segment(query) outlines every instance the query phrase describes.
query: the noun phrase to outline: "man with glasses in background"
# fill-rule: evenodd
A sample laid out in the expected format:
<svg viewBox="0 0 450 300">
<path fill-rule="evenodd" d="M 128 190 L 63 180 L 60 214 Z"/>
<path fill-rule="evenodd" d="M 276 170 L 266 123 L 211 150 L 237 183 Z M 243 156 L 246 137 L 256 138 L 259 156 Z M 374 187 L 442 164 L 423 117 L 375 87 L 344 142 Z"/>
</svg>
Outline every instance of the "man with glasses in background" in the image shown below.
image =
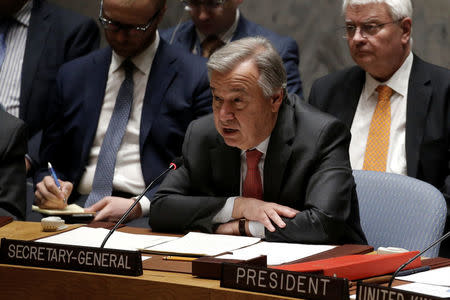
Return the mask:
<svg viewBox="0 0 450 300">
<path fill-rule="evenodd" d="M 65 199 L 85 206 L 87 210 L 97 212 L 95 220 L 117 221 L 145 187 L 163 171 L 175 157 L 181 155 L 181 147 L 187 126 L 194 119 L 211 111 L 211 98 L 204 59 L 187 53 L 180 53 L 160 38 L 157 29 L 166 9 L 166 0 L 105 0 L 101 2 L 99 19 L 104 29 L 109 46 L 63 66 L 57 78 L 58 98 L 50 107 L 59 118 L 44 130 L 41 156 L 42 166 L 35 178 L 36 188 L 36 202 L 40 207 L 61 209 L 66 206 Z M 153 189 L 149 190 L 131 214 L 130 219 L 135 219 L 148 214 Z M 51 162 L 60 180 L 60 189 L 47 171 L 47 162 Z M 148 226 L 148 218 L 140 218 L 140 225 Z"/>
<path fill-rule="evenodd" d="M 265 28 L 246 19 L 240 12 L 238 7 L 244 0 L 184 0 L 183 3 L 191 16 L 192 20 L 183 23 L 178 26 L 161 31 L 161 36 L 172 44 L 177 45 L 195 54 L 208 57 L 217 49 L 225 44 L 245 37 L 258 36 L 262 36 L 268 39 L 275 47 L 282 58 L 287 74 L 287 89 L 289 93 L 293 93 L 302 97 L 302 88 L 299 70 L 299 52 L 297 42 L 289 37 L 281 36 Z"/>
<path fill-rule="evenodd" d="M 443 193 L 449 207 L 450 197 L 450 70 L 425 62 L 411 52 L 412 12 L 411 0 L 343 0 L 343 11 L 345 18 L 344 37 L 347 41 L 352 58 L 358 65 L 324 77 L 314 83 L 308 100 L 311 104 L 341 119 L 351 129 L 352 137 L 349 150 L 352 168 L 395 173 L 411 176 L 432 184 Z M 441 256 L 450 257 L 450 241 L 441 244 Z M 449 217 L 447 216 L 446 232 L 449 230 Z"/>
</svg>

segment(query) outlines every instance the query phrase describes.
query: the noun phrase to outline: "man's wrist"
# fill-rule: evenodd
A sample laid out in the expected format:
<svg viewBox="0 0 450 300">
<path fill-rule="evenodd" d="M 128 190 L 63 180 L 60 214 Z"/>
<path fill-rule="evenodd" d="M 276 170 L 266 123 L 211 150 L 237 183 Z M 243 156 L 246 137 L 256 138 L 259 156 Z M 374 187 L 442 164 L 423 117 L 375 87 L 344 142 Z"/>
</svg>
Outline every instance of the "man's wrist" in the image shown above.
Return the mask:
<svg viewBox="0 0 450 300">
<path fill-rule="evenodd" d="M 142 211 L 141 204 L 139 203 L 137 203 L 133 210 L 133 215 L 132 219 L 137 219 L 141 217 L 142 217 Z"/>
<path fill-rule="evenodd" d="M 232 214 L 232 218 L 235 219 L 239 219 L 243 217 L 241 210 L 241 206 L 240 208 L 243 198 L 239 196 L 234 199 Z"/>
</svg>

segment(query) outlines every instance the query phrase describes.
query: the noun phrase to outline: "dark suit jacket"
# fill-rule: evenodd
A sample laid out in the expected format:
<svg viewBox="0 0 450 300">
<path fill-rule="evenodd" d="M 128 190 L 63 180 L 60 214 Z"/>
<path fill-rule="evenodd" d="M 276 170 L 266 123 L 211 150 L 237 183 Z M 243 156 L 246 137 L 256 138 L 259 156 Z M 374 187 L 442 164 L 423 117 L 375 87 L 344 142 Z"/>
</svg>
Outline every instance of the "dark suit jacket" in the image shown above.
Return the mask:
<svg viewBox="0 0 450 300">
<path fill-rule="evenodd" d="M 272 233 L 266 230 L 265 234 L 268 241 L 276 241 L 336 244 L 345 243 L 366 243 L 365 238 L 360 225 L 358 203 L 348 157 L 348 149 L 350 135 L 344 124 L 329 116 L 318 111 L 302 101 L 295 94 L 283 100 L 276 125 L 270 138 L 264 166 L 264 201 L 279 203 L 301 211 L 292 219 L 283 218 L 287 226 Z M 214 127 L 213 116 L 209 115 L 191 123 L 186 135 L 183 148 L 184 165 L 169 174 L 161 185 L 151 205 L 150 214 L 150 225 L 154 231 L 176 231 L 197 230 L 213 232 L 217 224 L 212 224 L 212 218 L 224 205 L 228 197 L 240 195 L 240 149 L 226 145 Z"/>
<path fill-rule="evenodd" d="M 20 220 L 25 220 L 26 204 L 26 186 L 25 155 L 27 148 L 27 129 L 25 123 L 0 109 L 0 216 L 12 216 Z"/>
<path fill-rule="evenodd" d="M 174 50 L 172 46 L 161 40 L 154 59 L 146 89 L 142 112 L 140 132 L 140 150 L 141 166 L 146 186 L 168 166 L 173 159 L 181 154 L 182 143 L 187 127 L 192 120 L 211 111 L 211 97 L 204 59 L 190 54 Z M 54 115 L 59 117 L 44 132 L 41 153 L 42 168 L 35 177 L 35 182 L 39 182 L 44 176 L 48 175 L 45 165 L 50 160 L 60 179 L 73 182 L 75 191 L 87 164 L 92 143 L 94 139 L 103 102 L 112 52 L 109 47 L 94 52 L 84 57 L 72 61 L 64 65 L 59 72 L 57 85 L 59 94 L 55 103 L 50 106 L 56 108 Z M 154 192 L 153 188 L 145 194 L 150 200 Z"/>
<path fill-rule="evenodd" d="M 100 37 L 98 28 L 94 20 L 62 8 L 43 0 L 34 0 L 30 21 L 22 69 L 20 103 L 20 118 L 26 122 L 29 128 L 30 139 L 34 137 L 44 127 L 46 120 L 52 119 L 47 113 L 51 100 L 55 96 L 57 71 L 62 64 L 76 58 L 86 54 L 98 48 Z M 30 142 L 30 154 L 33 158 L 37 158 L 37 152 L 40 141 L 40 135 Z"/>
<path fill-rule="evenodd" d="M 442 191 L 449 205 L 450 196 L 450 70 L 439 67 L 425 62 L 414 55 L 408 89 L 406 128 L 406 149 L 407 175 L 428 182 Z M 360 67 L 357 66 L 329 75 L 317 80 L 313 85 L 310 93 L 309 102 L 320 109 L 335 116 L 346 124 L 350 129 L 365 80 L 365 72 Z"/>
<path fill-rule="evenodd" d="M 236 30 L 232 38 L 232 41 L 251 36 L 262 36 L 270 40 L 270 41 L 277 50 L 283 60 L 287 75 L 287 89 L 289 93 L 293 93 L 303 97 L 302 88 L 299 70 L 299 52 L 297 42 L 289 37 L 281 36 L 259 25 L 252 22 L 245 18 L 241 15 Z M 189 51 L 193 48 L 197 38 L 194 24 L 191 20 L 180 25 L 173 38 L 172 44 L 179 46 Z M 173 27 L 168 29 L 160 31 L 162 39 L 163 37 L 167 41 L 171 41 L 175 27 Z"/>
</svg>

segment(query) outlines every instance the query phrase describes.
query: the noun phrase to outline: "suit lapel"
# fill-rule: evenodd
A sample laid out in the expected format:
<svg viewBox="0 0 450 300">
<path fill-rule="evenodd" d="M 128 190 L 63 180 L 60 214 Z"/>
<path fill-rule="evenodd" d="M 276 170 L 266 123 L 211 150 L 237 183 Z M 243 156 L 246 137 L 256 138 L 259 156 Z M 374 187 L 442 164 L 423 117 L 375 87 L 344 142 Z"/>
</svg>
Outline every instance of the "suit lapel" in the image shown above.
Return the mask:
<svg viewBox="0 0 450 300">
<path fill-rule="evenodd" d="M 234 195 L 240 195 L 240 150 L 237 148 L 227 146 L 219 134 L 217 134 L 217 139 L 218 143 L 217 147 L 210 150 L 211 164 L 213 166 L 212 171 L 212 182 L 217 184 L 219 186 L 211 187 L 212 190 L 218 191 L 222 194 L 227 196 Z"/>
<path fill-rule="evenodd" d="M 336 103 L 336 105 L 344 105 L 349 109 L 342 109 L 342 107 L 337 108 L 335 111 L 339 112 L 343 115 L 337 116 L 337 117 L 346 124 L 350 129 L 352 124 L 359 100 L 365 81 L 365 72 L 358 67 L 355 73 L 351 75 L 349 79 L 346 81 L 342 91 L 341 97 L 344 100 L 343 103 Z"/>
<path fill-rule="evenodd" d="M 430 79 L 427 71 L 424 67 L 424 63 L 418 57 L 414 55 L 414 58 L 409 81 L 407 100 L 406 125 L 406 148 L 407 170 L 407 175 L 416 178 L 420 151 L 420 146 L 423 139 L 424 129 L 432 92 L 432 87 L 429 85 Z"/>
<path fill-rule="evenodd" d="M 248 23 L 246 19 L 244 18 L 242 14 L 241 14 L 239 18 L 238 24 L 231 40 L 232 41 L 238 40 L 243 38 L 246 37 L 254 35 L 252 34 L 247 32 L 248 28 Z"/>
<path fill-rule="evenodd" d="M 30 95 L 32 83 L 34 77 L 44 49 L 47 42 L 48 34 L 50 30 L 51 22 L 50 20 L 51 12 L 50 8 L 40 1 L 35 0 L 33 4 L 32 12 L 29 25 L 28 30 L 23 63 L 22 70 L 20 105 L 20 116 L 23 120 L 27 114 L 28 100 L 30 99 Z"/>
<path fill-rule="evenodd" d="M 144 99 L 141 121 L 140 146 L 142 147 L 151 129 L 153 122 L 157 117 L 162 103 L 164 100 L 166 92 L 172 82 L 178 73 L 178 68 L 176 62 L 176 55 L 168 44 L 161 38 L 151 69 Z"/>
<path fill-rule="evenodd" d="M 292 142 L 295 135 L 293 112 L 293 110 L 289 104 L 285 103 L 282 104 L 276 125 L 271 135 L 264 164 L 264 200 L 268 202 L 278 202 L 282 182 L 287 164 L 291 155 L 292 149 Z M 294 101 L 302 101 L 299 99 L 294 97 Z M 290 99 L 285 99 L 282 101 L 293 101 Z"/>
<path fill-rule="evenodd" d="M 83 109 L 84 113 L 80 122 L 82 122 L 81 127 L 85 127 L 86 129 L 84 141 L 82 157 L 87 159 L 97 130 L 101 110 L 104 99 L 110 64 L 111 62 L 112 51 L 110 47 L 97 51 L 92 58 L 92 69 L 88 68 L 92 71 L 85 75 L 90 76 L 88 80 L 91 82 L 95 82 L 95 84 L 89 84 L 83 85 L 86 89 L 86 98 L 81 100 L 83 103 Z M 85 121 L 89 119 L 89 123 Z"/>
<path fill-rule="evenodd" d="M 175 34 L 174 40 L 174 44 L 183 48 L 190 52 L 196 41 L 196 34 L 194 25 L 192 21 L 188 21 L 184 26 L 183 28 L 180 28 L 179 32 Z"/>
</svg>

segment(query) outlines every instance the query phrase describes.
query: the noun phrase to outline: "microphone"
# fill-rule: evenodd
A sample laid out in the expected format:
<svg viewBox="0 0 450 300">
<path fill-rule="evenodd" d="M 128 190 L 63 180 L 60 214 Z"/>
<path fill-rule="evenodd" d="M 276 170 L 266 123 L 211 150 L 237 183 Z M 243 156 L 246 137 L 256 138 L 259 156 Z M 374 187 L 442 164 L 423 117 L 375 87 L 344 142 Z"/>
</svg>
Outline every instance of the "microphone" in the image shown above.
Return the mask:
<svg viewBox="0 0 450 300">
<path fill-rule="evenodd" d="M 403 269 L 413 261 L 423 254 L 431 248 L 437 244 L 441 242 L 450 236 L 450 231 L 448 232 L 423 250 L 398 268 L 393 274 L 388 284 L 388 288 L 391 288 L 392 283 L 394 279 L 401 270 Z"/>
<path fill-rule="evenodd" d="M 164 171 L 150 183 L 140 195 L 136 198 L 134 202 L 129 208 L 123 215 L 113 228 L 111 229 L 103 241 L 100 247 L 100 248 L 104 248 L 104 246 L 109 238 L 118 227 L 128 216 L 132 210 L 137 204 L 145 194 L 154 184 L 156 182 L 163 176 L 168 172 L 173 169 L 174 170 L 179 167 L 182 166 L 183 162 L 183 158 L 181 157 L 176 157 L 170 164 L 168 168 Z"/>
</svg>

